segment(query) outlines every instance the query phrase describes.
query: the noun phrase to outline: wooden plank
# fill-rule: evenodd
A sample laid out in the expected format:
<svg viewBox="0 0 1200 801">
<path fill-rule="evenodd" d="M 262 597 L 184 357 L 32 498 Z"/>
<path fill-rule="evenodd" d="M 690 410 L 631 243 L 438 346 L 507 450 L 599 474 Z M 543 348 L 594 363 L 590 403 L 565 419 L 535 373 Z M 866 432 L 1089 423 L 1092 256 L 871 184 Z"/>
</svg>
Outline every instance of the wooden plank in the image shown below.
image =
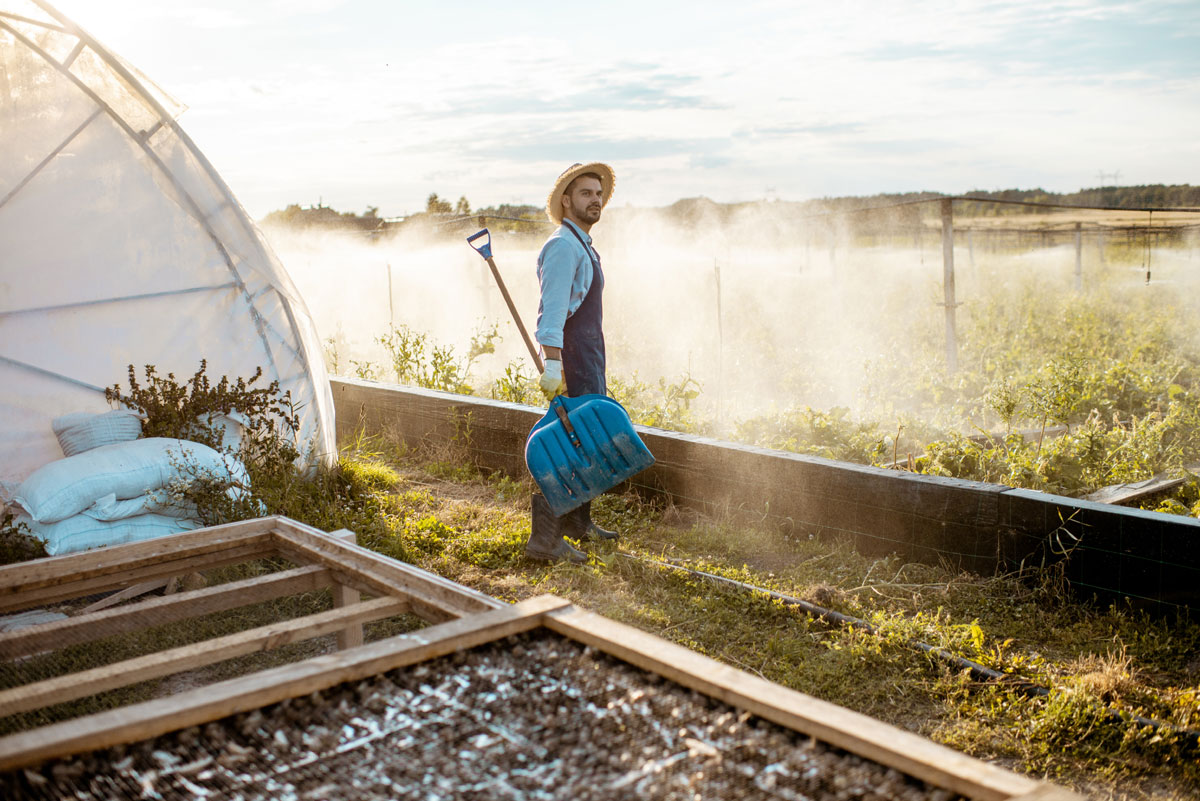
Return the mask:
<svg viewBox="0 0 1200 801">
<path fill-rule="evenodd" d="M 1130 504 L 1143 498 L 1170 490 L 1182 485 L 1190 476 L 1200 472 L 1200 463 L 1185 465 L 1183 469 L 1189 474 L 1182 477 L 1173 477 L 1171 472 L 1160 473 L 1141 481 L 1110 485 L 1099 489 L 1082 497 L 1086 500 L 1116 505 Z"/>
<path fill-rule="evenodd" d="M 568 606 L 570 602 L 550 596 L 543 596 L 372 643 L 350 650 L 326 655 L 173 695 L 0 738 L 0 771 L 37 764 L 45 760 L 141 740 L 331 687 L 489 642 L 539 627 L 546 613 Z"/>
<path fill-rule="evenodd" d="M 124 572 L 98 575 L 85 580 L 67 581 L 24 591 L 16 595 L 0 596 L 0 613 L 13 609 L 22 609 L 43 604 L 49 604 L 115 589 L 121 589 L 148 580 L 240 563 L 277 554 L 268 534 L 261 534 L 245 541 L 249 544 L 204 553 L 183 558 L 166 558 L 152 562 L 143 562 L 141 566 Z"/>
<path fill-rule="evenodd" d="M 324 561 L 333 576 L 335 583 L 351 590 L 355 590 L 362 594 L 376 596 L 404 594 L 411 602 L 413 612 L 427 622 L 440 623 L 462 616 L 462 611 L 450 605 L 432 600 L 425 596 L 400 588 L 387 576 L 363 567 L 347 567 L 335 558 L 329 557 Z M 301 563 L 317 560 L 320 564 L 322 558 L 319 551 L 307 550 L 289 543 L 278 543 L 276 550 L 280 555 Z"/>
<path fill-rule="evenodd" d="M 337 632 L 336 642 L 339 650 L 344 650 L 362 645 L 364 641 L 362 622 L 355 622 Z M 351 607 L 361 602 L 361 595 L 358 590 L 339 584 L 335 584 L 332 589 L 333 597 L 333 605 L 335 609 Z"/>
<path fill-rule="evenodd" d="M 279 518 L 273 532 L 278 549 L 300 554 L 308 561 L 318 562 L 366 576 L 371 575 L 382 577 L 394 588 L 411 596 L 414 601 L 414 610 L 420 612 L 422 602 L 449 615 L 458 616 L 502 607 L 502 602 L 431 573 L 346 542 L 331 538 L 316 529 L 286 518 Z"/>
<path fill-rule="evenodd" d="M 702 693 L 779 724 L 930 783 L 981 801 L 1000 801 L 1035 790 L 1038 782 L 996 767 L 851 710 L 799 693 L 732 667 L 642 631 L 572 607 L 546 615 L 545 627 Z"/>
<path fill-rule="evenodd" d="M 178 594 L 150 599 L 136 604 L 45 624 L 0 635 L 0 659 L 10 660 L 47 650 L 60 648 L 150 626 L 156 626 L 261 602 L 288 595 L 324 588 L 333 585 L 333 578 L 327 567 L 310 565 L 303 567 Z"/>
<path fill-rule="evenodd" d="M 120 603 L 126 600 L 140 596 L 160 588 L 167 587 L 176 578 L 172 577 L 145 582 L 134 586 L 106 597 L 73 614 L 80 615 L 85 615 L 102 610 Z"/>
<path fill-rule="evenodd" d="M 0 567 L 0 596 L 17 593 L 62 581 L 66 575 L 79 580 L 120 572 L 128 568 L 154 563 L 165 558 L 179 558 L 221 550 L 235 544 L 247 544 L 264 537 L 275 525 L 277 517 L 267 517 L 170 535 L 128 544 L 110 546 L 80 553 L 46 558 Z"/>
<path fill-rule="evenodd" d="M 357 623 L 337 632 L 337 649 L 342 650 L 363 645 L 364 640 L 362 623 Z M 354 588 L 341 584 L 337 584 L 332 587 L 333 603 L 335 609 L 361 602 L 361 592 Z M 354 532 L 347 529 L 340 529 L 329 534 L 330 537 L 357 546 L 357 536 Z"/>
<path fill-rule="evenodd" d="M 1061 787 L 1047 783 L 1043 783 L 1036 789 L 1029 793 L 1011 797 L 1006 801 L 1088 801 L 1087 797 Z"/>
<path fill-rule="evenodd" d="M 309 639 L 339 630 L 349 623 L 367 621 L 404 613 L 411 608 L 406 598 L 383 597 L 352 606 L 306 616 L 123 661 L 7 690 L 0 691 L 0 708 L 7 714 L 14 714 L 92 695 L 146 680 L 189 670 L 257 651 L 273 650 L 293 642 Z"/>
</svg>

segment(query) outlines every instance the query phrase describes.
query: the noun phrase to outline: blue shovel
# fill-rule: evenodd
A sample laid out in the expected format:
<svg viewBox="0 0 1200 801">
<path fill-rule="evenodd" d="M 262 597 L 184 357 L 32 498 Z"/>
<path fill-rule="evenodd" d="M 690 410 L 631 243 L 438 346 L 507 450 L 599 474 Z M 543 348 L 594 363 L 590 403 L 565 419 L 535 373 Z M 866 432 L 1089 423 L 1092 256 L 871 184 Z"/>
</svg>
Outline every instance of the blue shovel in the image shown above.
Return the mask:
<svg viewBox="0 0 1200 801">
<path fill-rule="evenodd" d="M 525 455 L 528 468 L 555 515 L 561 516 L 619 484 L 653 464 L 655 460 L 634 429 L 628 414 L 618 402 L 604 395 L 591 394 L 575 397 L 557 396 L 551 400 L 548 412 L 532 429 L 526 443 Z M 490 232 L 485 228 L 466 240 L 486 260 L 540 375 L 544 366 L 501 277 L 492 255 Z"/>
</svg>

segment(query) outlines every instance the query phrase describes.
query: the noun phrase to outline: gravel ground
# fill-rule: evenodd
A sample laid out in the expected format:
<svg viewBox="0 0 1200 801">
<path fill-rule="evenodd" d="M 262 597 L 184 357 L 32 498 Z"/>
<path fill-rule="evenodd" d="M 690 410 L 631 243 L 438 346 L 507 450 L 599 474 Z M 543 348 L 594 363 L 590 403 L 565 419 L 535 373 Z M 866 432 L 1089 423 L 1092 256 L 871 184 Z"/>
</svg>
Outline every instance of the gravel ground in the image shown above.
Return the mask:
<svg viewBox="0 0 1200 801">
<path fill-rule="evenodd" d="M 421 799 L 767 799 L 926 799 L 948 801 L 959 797 L 777 726 L 556 635 L 544 632 L 526 635 L 143 742 L 0 776 L 0 799 L 313 799 Z"/>
</svg>

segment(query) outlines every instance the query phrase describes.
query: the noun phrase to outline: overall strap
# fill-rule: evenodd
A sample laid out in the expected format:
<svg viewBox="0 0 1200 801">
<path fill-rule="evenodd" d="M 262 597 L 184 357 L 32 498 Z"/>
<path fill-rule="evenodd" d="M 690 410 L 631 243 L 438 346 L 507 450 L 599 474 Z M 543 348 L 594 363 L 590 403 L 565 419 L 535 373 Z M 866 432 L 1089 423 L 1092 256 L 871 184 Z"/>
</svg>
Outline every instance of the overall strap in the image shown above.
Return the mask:
<svg viewBox="0 0 1200 801">
<path fill-rule="evenodd" d="M 584 240 L 576 228 L 572 225 L 564 223 L 564 227 L 568 228 L 584 248 L 589 257 L 594 269 L 599 269 L 597 257 L 594 251 Z"/>
</svg>

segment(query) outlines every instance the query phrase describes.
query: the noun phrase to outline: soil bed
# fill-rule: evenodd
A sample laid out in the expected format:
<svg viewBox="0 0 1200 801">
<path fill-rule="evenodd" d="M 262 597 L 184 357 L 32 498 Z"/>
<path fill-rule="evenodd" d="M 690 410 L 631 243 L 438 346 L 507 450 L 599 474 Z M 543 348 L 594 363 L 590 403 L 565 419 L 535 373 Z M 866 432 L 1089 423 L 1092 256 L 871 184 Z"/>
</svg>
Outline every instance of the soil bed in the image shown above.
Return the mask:
<svg viewBox="0 0 1200 801">
<path fill-rule="evenodd" d="M 958 796 L 780 727 L 553 634 L 540 633 L 518 637 L 170 735 L 0 777 L 0 796 L 10 799 L 79 798 L 163 798 L 312 799 L 340 797 L 363 799 L 485 798 L 494 799 L 758 798 L 767 799 L 954 799 Z"/>
</svg>

